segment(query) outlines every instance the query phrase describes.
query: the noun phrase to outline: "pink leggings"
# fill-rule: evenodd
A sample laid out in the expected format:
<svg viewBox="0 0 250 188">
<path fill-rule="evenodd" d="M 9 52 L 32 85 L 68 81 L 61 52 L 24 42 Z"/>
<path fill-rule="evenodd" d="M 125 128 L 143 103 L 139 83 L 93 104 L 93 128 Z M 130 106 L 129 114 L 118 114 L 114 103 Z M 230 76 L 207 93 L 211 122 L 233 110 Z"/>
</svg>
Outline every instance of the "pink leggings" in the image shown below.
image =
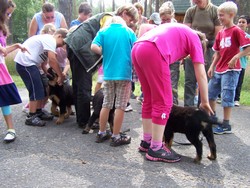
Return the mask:
<svg viewBox="0 0 250 188">
<path fill-rule="evenodd" d="M 172 95 L 171 76 L 170 72 L 169 63 L 164 59 L 154 43 L 148 42 L 141 42 L 135 44 L 132 50 L 132 60 L 142 88 L 143 96 L 144 94 L 144 99 L 142 107 L 142 118 L 147 119 L 152 119 L 153 123 L 165 126 L 169 117 L 172 105 Z"/>
</svg>

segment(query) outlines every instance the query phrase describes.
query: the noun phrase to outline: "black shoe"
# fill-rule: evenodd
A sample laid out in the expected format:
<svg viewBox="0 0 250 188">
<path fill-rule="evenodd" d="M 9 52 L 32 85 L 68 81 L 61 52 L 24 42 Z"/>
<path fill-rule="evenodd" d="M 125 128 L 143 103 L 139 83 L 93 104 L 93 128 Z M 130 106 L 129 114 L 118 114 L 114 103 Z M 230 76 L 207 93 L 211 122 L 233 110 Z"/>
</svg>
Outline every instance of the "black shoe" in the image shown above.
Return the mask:
<svg viewBox="0 0 250 188">
<path fill-rule="evenodd" d="M 42 111 L 36 115 L 42 120 L 50 121 L 53 120 L 54 117 L 55 116 L 45 111 Z"/>
<path fill-rule="evenodd" d="M 120 134 L 120 138 L 117 139 L 116 137 L 111 137 L 111 141 L 110 146 L 116 147 L 117 146 L 128 144 L 132 143 L 131 142 L 131 137 L 124 134 Z"/>
<path fill-rule="evenodd" d="M 104 134 L 98 134 L 97 132 L 96 141 L 94 142 L 99 143 L 104 142 L 106 140 L 110 139 L 112 135 L 113 134 L 109 131 L 105 131 L 107 132 Z"/>
<path fill-rule="evenodd" d="M 146 153 L 146 157 L 148 160 L 155 161 L 161 161 L 165 162 L 172 163 L 180 161 L 181 157 L 177 153 L 172 150 L 167 149 L 169 148 L 163 147 L 162 148 L 156 151 L 153 151 L 150 147 L 149 149 L 147 155 Z"/>
<path fill-rule="evenodd" d="M 31 126 L 36 126 L 40 127 L 45 126 L 46 122 L 42 121 L 37 115 L 32 115 L 34 116 L 27 116 L 26 119 L 25 124 Z"/>
<path fill-rule="evenodd" d="M 145 141 L 141 140 L 140 146 L 139 146 L 138 150 L 141 152 L 148 152 L 149 146 L 150 148 L 150 143 L 148 143 Z"/>
</svg>

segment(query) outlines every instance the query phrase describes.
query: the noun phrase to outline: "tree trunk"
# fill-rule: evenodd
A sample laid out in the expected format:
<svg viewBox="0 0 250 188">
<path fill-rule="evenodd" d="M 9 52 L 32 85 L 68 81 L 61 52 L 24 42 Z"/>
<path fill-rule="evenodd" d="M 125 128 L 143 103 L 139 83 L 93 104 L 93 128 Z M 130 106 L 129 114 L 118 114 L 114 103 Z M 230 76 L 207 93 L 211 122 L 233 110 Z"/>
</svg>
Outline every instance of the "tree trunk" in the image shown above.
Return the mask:
<svg viewBox="0 0 250 188">
<path fill-rule="evenodd" d="M 155 12 L 159 12 L 159 0 L 156 0 L 155 3 Z"/>
<path fill-rule="evenodd" d="M 115 11 L 115 0 L 112 0 L 112 11 Z"/>
<path fill-rule="evenodd" d="M 147 0 L 145 0 L 144 3 L 144 16 L 147 17 L 147 4 L 148 6 Z"/>
<path fill-rule="evenodd" d="M 69 26 L 72 19 L 73 5 L 73 0 L 58 0 L 59 5 L 58 6 L 59 13 L 60 11 L 64 16 L 66 20 L 68 26 Z"/>
</svg>

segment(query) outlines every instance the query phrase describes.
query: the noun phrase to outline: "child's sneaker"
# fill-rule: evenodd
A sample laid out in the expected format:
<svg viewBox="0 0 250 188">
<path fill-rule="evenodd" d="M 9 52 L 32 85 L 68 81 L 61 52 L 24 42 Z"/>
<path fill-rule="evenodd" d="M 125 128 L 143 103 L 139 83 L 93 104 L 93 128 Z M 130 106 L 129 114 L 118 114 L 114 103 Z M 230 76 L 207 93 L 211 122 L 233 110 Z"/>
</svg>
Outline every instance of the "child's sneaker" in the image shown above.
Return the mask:
<svg viewBox="0 0 250 188">
<path fill-rule="evenodd" d="M 126 107 L 125 112 L 129 112 L 134 110 L 133 109 L 131 105 L 130 104 Z"/>
<path fill-rule="evenodd" d="M 54 115 L 51 114 L 44 110 L 42 110 L 37 116 L 42 120 L 50 121 L 53 120 L 54 116 Z"/>
<path fill-rule="evenodd" d="M 240 105 L 239 101 L 234 101 L 234 105 L 237 107 L 241 106 Z"/>
<path fill-rule="evenodd" d="M 131 142 L 131 137 L 124 134 L 120 134 L 120 138 L 112 137 L 111 136 L 111 141 L 110 146 L 116 147 L 117 146 L 128 144 L 132 143 Z"/>
<path fill-rule="evenodd" d="M 148 143 L 145 141 L 141 140 L 141 142 L 139 148 L 138 147 L 139 152 L 148 152 L 149 146 L 150 148 L 150 143 Z"/>
<path fill-rule="evenodd" d="M 12 129 L 13 130 L 8 130 L 8 131 L 5 136 L 4 141 L 8 143 L 11 142 L 13 142 L 15 140 L 16 136 L 16 134 L 14 130 Z"/>
<path fill-rule="evenodd" d="M 172 163 L 180 161 L 181 157 L 177 153 L 172 150 L 167 149 L 169 148 L 163 147 L 162 148 L 156 151 L 153 151 L 150 147 L 149 149 L 147 155 L 146 153 L 146 158 L 151 161 L 161 161 L 165 162 Z"/>
<path fill-rule="evenodd" d="M 220 134 L 218 135 L 223 134 L 231 134 L 232 133 L 231 128 L 231 127 L 228 123 L 228 125 L 223 124 L 222 126 L 216 125 L 218 126 L 213 127 L 213 133 L 216 134 Z"/>
<path fill-rule="evenodd" d="M 31 126 L 36 126 L 40 127 L 45 126 L 46 122 L 42 121 L 37 115 L 32 115 L 34 116 L 27 116 L 26 119 L 25 124 Z"/>
<path fill-rule="evenodd" d="M 107 132 L 104 134 L 98 134 L 97 132 L 96 141 L 94 142 L 98 143 L 101 143 L 105 141 L 106 140 L 110 139 L 112 135 L 113 134 L 109 131 L 105 131 Z"/>
</svg>

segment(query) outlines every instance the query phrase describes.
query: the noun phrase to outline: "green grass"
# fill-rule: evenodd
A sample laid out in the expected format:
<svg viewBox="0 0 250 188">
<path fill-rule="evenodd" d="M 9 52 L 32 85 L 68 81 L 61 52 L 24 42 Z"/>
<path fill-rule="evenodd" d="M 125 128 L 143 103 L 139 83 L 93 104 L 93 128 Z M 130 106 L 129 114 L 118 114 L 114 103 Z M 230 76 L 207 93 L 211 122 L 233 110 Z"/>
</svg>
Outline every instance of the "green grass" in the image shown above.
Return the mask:
<svg viewBox="0 0 250 188">
<path fill-rule="evenodd" d="M 250 106 L 250 94 L 249 96 L 250 90 L 250 67 L 248 67 L 248 69 L 246 71 L 244 80 L 242 88 L 241 97 L 240 103 L 243 105 Z M 25 87 L 15 68 L 15 64 L 13 60 L 13 55 L 11 55 L 6 58 L 6 63 L 9 71 L 17 87 L 21 87 L 19 88 Z M 184 92 L 184 73 L 183 68 L 181 65 L 180 77 L 178 89 L 179 99 L 182 100 L 183 100 Z M 141 92 L 139 83 L 136 83 L 134 95 L 139 96 Z M 93 75 L 93 84 L 92 91 L 94 91 L 94 89 L 97 77 L 97 73 Z"/>
</svg>

